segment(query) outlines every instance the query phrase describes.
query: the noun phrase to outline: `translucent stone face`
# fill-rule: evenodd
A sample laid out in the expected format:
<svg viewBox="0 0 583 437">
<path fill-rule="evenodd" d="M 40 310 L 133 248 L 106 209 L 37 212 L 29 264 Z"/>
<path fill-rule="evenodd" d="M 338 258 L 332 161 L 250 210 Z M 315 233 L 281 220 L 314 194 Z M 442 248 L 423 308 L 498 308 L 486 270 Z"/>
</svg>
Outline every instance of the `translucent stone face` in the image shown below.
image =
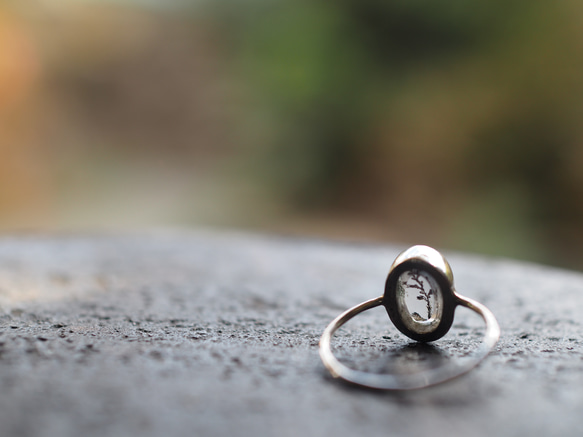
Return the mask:
<svg viewBox="0 0 583 437">
<path fill-rule="evenodd" d="M 443 312 L 443 298 L 441 290 L 436 280 L 428 273 L 422 270 L 413 269 L 403 272 L 399 277 L 397 283 L 397 302 L 400 316 L 407 327 L 412 330 L 421 334 L 433 331 L 440 323 Z"/>
</svg>

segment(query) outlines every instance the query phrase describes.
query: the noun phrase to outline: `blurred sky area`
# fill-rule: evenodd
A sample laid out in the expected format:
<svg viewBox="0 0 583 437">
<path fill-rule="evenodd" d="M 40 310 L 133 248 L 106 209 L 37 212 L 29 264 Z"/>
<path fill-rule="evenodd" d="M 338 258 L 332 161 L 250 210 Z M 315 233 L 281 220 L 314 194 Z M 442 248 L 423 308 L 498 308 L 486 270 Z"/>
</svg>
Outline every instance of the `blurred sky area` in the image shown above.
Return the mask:
<svg viewBox="0 0 583 437">
<path fill-rule="evenodd" d="M 0 231 L 70 231 L 208 226 L 227 227 L 361 241 L 429 244 L 437 247 L 500 255 L 583 269 L 583 1 L 502 0 L 224 0 L 170 1 L 6 0 L 0 3 Z"/>
</svg>

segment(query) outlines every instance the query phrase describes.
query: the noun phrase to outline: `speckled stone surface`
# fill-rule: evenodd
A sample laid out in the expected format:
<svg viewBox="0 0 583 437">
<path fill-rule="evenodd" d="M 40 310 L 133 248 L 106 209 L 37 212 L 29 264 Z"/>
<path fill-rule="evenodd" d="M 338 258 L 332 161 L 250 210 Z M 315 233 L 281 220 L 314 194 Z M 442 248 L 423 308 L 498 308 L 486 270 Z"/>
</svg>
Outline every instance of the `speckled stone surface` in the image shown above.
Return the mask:
<svg viewBox="0 0 583 437">
<path fill-rule="evenodd" d="M 453 268 L 458 292 L 487 304 L 497 317 L 503 333 L 497 348 L 481 365 L 466 376 L 437 387 L 413 392 L 379 392 L 352 387 L 330 378 L 319 361 L 317 346 L 320 334 L 329 321 L 347 307 L 382 294 L 388 268 L 401 248 L 386 246 L 361 246 L 231 233 L 166 233 L 124 235 L 3 237 L 0 243 L 0 435 L 5 436 L 282 436 L 412 436 L 429 435 L 468 436 L 583 435 L 583 275 L 530 264 L 445 253 Z M 382 371 L 394 366 L 406 369 L 433 360 L 455 359 L 473 349 L 482 332 L 481 320 L 467 309 L 458 309 L 451 332 L 431 348 L 418 348 L 393 328 L 383 308 L 374 309 L 353 320 L 334 337 L 337 354 L 346 362 L 363 369 Z"/>
</svg>

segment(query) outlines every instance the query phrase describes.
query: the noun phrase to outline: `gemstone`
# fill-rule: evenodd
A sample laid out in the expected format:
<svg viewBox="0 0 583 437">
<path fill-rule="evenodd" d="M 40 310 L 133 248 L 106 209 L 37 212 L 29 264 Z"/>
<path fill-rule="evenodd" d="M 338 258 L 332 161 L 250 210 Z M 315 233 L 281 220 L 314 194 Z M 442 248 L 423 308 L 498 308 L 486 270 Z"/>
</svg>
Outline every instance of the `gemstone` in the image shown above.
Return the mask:
<svg viewBox="0 0 583 437">
<path fill-rule="evenodd" d="M 420 334 L 431 332 L 440 324 L 443 312 L 443 298 L 441 290 L 437 282 L 433 276 L 424 270 L 418 269 L 412 269 L 403 272 L 399 277 L 397 281 L 397 302 L 399 313 L 404 324 L 410 329 Z"/>
</svg>

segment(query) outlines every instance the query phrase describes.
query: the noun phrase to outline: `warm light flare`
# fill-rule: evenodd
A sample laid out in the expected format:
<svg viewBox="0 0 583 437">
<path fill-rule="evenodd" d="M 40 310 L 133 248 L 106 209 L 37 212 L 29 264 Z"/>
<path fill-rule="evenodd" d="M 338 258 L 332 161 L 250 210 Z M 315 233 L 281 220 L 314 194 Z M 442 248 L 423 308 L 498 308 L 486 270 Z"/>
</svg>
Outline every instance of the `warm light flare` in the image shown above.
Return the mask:
<svg viewBox="0 0 583 437">
<path fill-rule="evenodd" d="M 13 14 L 6 10 L 0 9 L 0 196 L 0 226 L 10 225 L 19 228 L 36 225 L 43 215 L 48 186 L 46 178 L 47 163 L 41 151 L 38 135 L 39 130 L 37 112 L 39 97 L 40 62 L 32 31 Z M 38 219 L 28 220 L 36 215 Z"/>
<path fill-rule="evenodd" d="M 7 13 L 0 10 L 0 113 L 2 117 L 9 116 L 9 112 L 20 106 L 30 95 L 38 76 L 38 58 L 35 52 L 33 42 L 25 27 Z"/>
</svg>

